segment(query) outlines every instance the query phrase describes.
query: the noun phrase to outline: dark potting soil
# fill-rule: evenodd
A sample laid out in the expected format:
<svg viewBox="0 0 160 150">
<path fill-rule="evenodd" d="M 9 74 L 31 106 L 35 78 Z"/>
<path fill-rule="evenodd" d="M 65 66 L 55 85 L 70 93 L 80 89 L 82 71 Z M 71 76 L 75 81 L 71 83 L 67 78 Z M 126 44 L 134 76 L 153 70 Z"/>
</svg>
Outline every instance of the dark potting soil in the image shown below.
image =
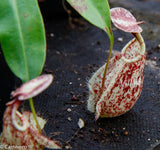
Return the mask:
<svg viewBox="0 0 160 150">
<path fill-rule="evenodd" d="M 147 48 L 147 58 L 144 73 L 144 81 L 143 90 L 138 100 L 132 109 L 124 115 L 113 118 L 102 118 L 95 121 L 95 116 L 87 110 L 86 105 L 88 97 L 88 93 L 87 82 L 91 76 L 98 68 L 104 64 L 108 56 L 109 42 L 107 35 L 101 30 L 97 28 L 80 18 L 78 18 L 80 23 L 75 24 L 75 29 L 71 28 L 68 23 L 68 18 L 59 17 L 61 18 L 49 16 L 51 17 L 45 19 L 45 24 L 47 40 L 47 56 L 45 65 L 42 73 L 50 73 L 54 75 L 54 80 L 52 85 L 48 89 L 38 96 L 34 98 L 34 102 L 37 113 L 48 121 L 44 129 L 47 136 L 60 141 L 64 144 L 64 149 L 67 149 L 69 145 L 72 150 L 150 150 L 160 143 L 160 98 L 160 56 L 159 37 L 154 35 L 156 34 L 155 30 L 150 27 L 153 23 L 159 33 L 159 29 L 156 23 L 149 19 L 145 18 L 147 24 L 143 24 L 144 30 L 142 34 L 146 42 Z M 113 27 L 115 42 L 114 44 L 113 55 L 121 51 L 121 50 L 127 42 L 133 38 L 131 34 L 120 31 Z M 133 9 L 131 9 L 132 0 L 128 1 L 128 7 L 133 13 L 140 11 L 140 19 L 144 21 L 143 17 L 145 14 L 133 5 Z M 3 78 L 7 81 L 11 78 L 11 85 L 13 91 L 16 83 L 14 83 L 12 74 L 9 72 Z M 80 118 L 84 121 L 85 125 L 82 129 L 79 128 L 77 123 Z M 1 98 L 1 119 L 5 104 L 4 98 Z M 9 96 L 11 88 L 7 88 L 8 92 L 5 95 Z M 117 6 L 114 1 L 110 1 L 112 6 Z M 26 109 L 30 110 L 26 101 Z M 127 5 L 121 4 L 124 5 L 127 9 Z M 153 149 L 158 150 L 158 148 Z"/>
</svg>

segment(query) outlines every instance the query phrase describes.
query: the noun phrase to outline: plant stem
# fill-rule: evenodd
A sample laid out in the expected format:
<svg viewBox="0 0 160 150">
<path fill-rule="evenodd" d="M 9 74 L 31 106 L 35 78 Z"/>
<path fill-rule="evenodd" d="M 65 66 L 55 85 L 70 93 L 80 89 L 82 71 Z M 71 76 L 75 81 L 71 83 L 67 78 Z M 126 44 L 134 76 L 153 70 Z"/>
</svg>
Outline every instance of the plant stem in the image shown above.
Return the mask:
<svg viewBox="0 0 160 150">
<path fill-rule="evenodd" d="M 30 97 L 29 102 L 30 106 L 33 116 L 34 119 L 38 128 L 39 133 L 41 133 L 41 129 L 37 119 L 36 112 L 34 106 L 32 97 L 31 99 Z"/>
<path fill-rule="evenodd" d="M 114 40 L 113 40 L 113 34 L 111 30 L 111 34 L 112 36 L 108 37 L 110 38 L 110 46 L 109 53 L 105 66 L 102 80 L 100 91 L 97 99 L 95 103 L 95 113 L 96 111 L 96 105 L 99 100 L 100 100 L 101 96 L 103 93 L 105 83 L 106 75 L 109 63 L 109 59 L 110 60 L 113 47 Z"/>
<path fill-rule="evenodd" d="M 38 132 L 41 133 L 41 129 L 37 119 L 36 112 L 34 107 L 33 100 L 32 98 L 29 98 L 29 103 L 31 111 L 33 115 L 33 119 L 34 119 L 38 129 Z M 28 80 L 27 80 L 22 83 L 24 83 L 28 81 L 29 81 L 29 77 Z"/>
</svg>

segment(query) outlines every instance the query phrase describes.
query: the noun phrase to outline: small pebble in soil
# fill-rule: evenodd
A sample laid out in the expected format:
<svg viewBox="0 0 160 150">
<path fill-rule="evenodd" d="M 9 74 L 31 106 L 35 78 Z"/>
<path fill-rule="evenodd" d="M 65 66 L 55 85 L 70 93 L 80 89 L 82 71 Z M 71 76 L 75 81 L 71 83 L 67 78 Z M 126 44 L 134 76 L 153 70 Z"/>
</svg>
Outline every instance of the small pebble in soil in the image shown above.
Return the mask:
<svg viewBox="0 0 160 150">
<path fill-rule="evenodd" d="M 67 112 L 71 112 L 72 111 L 70 107 L 69 109 L 68 107 Z"/>
<path fill-rule="evenodd" d="M 66 118 L 69 120 L 67 121 L 71 121 L 72 120 L 71 117 Z"/>
<path fill-rule="evenodd" d="M 123 42 L 123 38 L 121 37 L 120 36 L 117 40 L 120 42 Z"/>
<path fill-rule="evenodd" d="M 150 131 L 148 128 L 147 130 L 148 134 Z"/>
<path fill-rule="evenodd" d="M 80 129 L 84 127 L 85 126 L 84 121 L 80 118 L 79 117 L 78 125 Z"/>
<path fill-rule="evenodd" d="M 58 55 L 62 54 L 58 51 L 56 51 L 56 54 Z"/>
<path fill-rule="evenodd" d="M 51 35 L 49 36 L 54 37 L 54 34 L 52 33 L 49 34 Z"/>
<path fill-rule="evenodd" d="M 128 135 L 128 131 L 125 131 L 124 134 L 126 137 Z"/>
<path fill-rule="evenodd" d="M 127 128 L 123 127 L 123 131 L 124 130 Z"/>
<path fill-rule="evenodd" d="M 77 107 L 77 105 L 71 105 L 72 109 L 73 108 Z"/>
<path fill-rule="evenodd" d="M 71 147 L 67 145 L 66 147 L 65 145 L 65 149 L 70 149 Z"/>
<path fill-rule="evenodd" d="M 69 82 L 70 85 L 72 85 L 72 82 Z"/>
</svg>

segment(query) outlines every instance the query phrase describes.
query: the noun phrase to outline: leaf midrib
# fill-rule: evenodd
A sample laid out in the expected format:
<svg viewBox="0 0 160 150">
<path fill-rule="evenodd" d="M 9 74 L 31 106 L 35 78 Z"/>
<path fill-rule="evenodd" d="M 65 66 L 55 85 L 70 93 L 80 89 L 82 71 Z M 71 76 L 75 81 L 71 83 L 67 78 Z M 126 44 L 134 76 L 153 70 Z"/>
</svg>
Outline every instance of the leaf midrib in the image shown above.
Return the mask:
<svg viewBox="0 0 160 150">
<path fill-rule="evenodd" d="M 17 26 L 18 30 L 19 28 L 18 32 L 19 30 L 19 35 L 22 42 L 21 41 L 22 45 L 22 49 L 24 56 L 25 68 L 27 76 L 27 80 L 29 80 L 29 75 L 28 66 L 27 68 L 28 64 L 25 50 L 24 42 L 25 44 L 24 39 L 24 38 L 21 25 L 20 18 L 18 14 L 19 14 L 18 8 L 17 5 L 17 0 L 12 0 L 13 4 L 12 7 L 13 5 L 13 10 L 15 15 L 14 15 L 17 21 L 18 28 Z M 27 81 L 22 81 L 25 82 Z"/>
</svg>

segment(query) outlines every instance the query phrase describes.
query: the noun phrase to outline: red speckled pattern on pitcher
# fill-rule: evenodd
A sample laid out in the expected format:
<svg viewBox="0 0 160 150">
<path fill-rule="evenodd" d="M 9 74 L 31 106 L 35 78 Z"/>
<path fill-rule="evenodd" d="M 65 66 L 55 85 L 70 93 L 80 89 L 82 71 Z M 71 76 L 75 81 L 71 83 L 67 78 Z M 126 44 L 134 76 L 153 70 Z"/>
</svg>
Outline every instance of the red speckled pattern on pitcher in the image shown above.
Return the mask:
<svg viewBox="0 0 160 150">
<path fill-rule="evenodd" d="M 28 128 L 24 131 L 20 131 L 16 129 L 13 125 L 11 116 L 12 112 L 13 106 L 8 106 L 5 111 L 3 119 L 3 131 L 0 138 L 0 143 L 3 144 L 7 147 L 11 146 L 15 146 L 14 149 L 15 150 L 23 149 L 24 146 L 26 149 L 39 150 L 43 150 L 44 147 L 53 148 L 58 149 L 56 148 L 60 148 L 59 143 L 59 142 L 51 140 L 48 138 L 39 133 L 38 134 L 38 129 L 35 124 L 33 118 L 32 113 L 30 112 L 23 112 L 22 118 L 25 117 L 26 124 L 28 121 L 29 125 Z M 39 117 L 38 116 L 38 120 L 42 129 L 46 122 L 46 121 Z M 17 116 L 16 117 L 16 121 L 20 124 L 18 125 L 22 125 L 22 119 L 21 117 Z M 16 147 L 17 145 L 17 149 Z"/>
<path fill-rule="evenodd" d="M 139 43 L 136 39 L 133 39 L 133 40 L 129 42 L 125 48 L 124 53 L 122 53 L 113 57 L 110 61 L 106 76 L 106 78 L 103 93 L 99 101 L 97 101 L 103 76 L 104 69 L 104 65 L 95 73 L 89 81 L 89 84 L 88 82 L 90 93 L 88 103 L 88 108 L 91 112 L 95 112 L 98 118 L 99 117 L 115 117 L 123 114 L 132 108 L 135 103 L 140 95 L 141 91 L 142 91 L 143 79 L 143 72 L 145 61 L 145 54 L 140 54 L 140 51 L 141 47 Z M 129 61 L 129 60 L 133 60 L 138 57 L 139 59 L 135 61 L 127 62 L 125 62 L 123 58 L 127 59 Z"/>
</svg>

